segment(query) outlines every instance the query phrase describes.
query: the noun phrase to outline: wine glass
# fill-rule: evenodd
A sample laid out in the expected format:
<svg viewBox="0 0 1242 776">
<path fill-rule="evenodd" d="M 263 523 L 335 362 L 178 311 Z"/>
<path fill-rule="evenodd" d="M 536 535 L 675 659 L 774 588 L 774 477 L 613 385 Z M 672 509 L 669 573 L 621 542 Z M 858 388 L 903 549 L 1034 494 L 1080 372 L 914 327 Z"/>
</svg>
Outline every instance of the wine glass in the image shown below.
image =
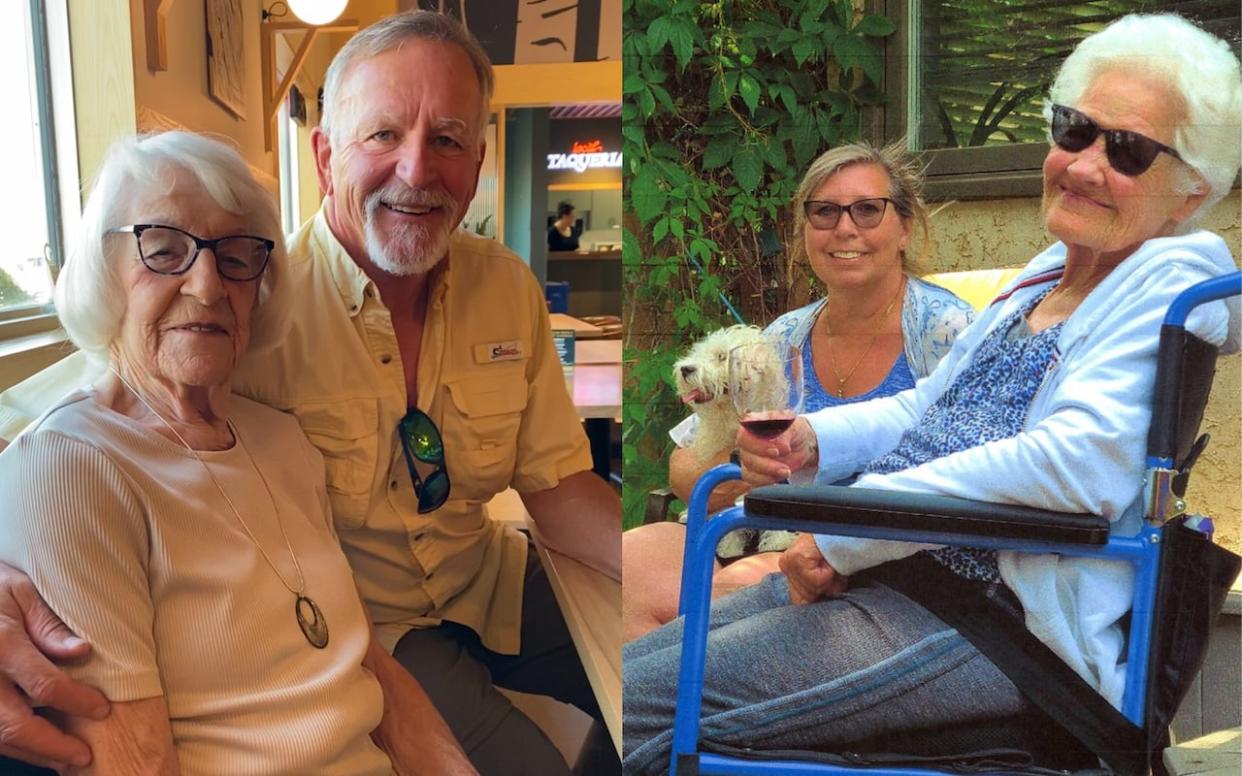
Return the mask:
<svg viewBox="0 0 1242 776">
<path fill-rule="evenodd" d="M 777 437 L 792 425 L 802 407 L 804 389 L 801 352 L 796 348 L 773 340 L 734 347 L 729 353 L 728 386 L 732 402 L 742 426 L 755 435 L 766 438 Z"/>
</svg>

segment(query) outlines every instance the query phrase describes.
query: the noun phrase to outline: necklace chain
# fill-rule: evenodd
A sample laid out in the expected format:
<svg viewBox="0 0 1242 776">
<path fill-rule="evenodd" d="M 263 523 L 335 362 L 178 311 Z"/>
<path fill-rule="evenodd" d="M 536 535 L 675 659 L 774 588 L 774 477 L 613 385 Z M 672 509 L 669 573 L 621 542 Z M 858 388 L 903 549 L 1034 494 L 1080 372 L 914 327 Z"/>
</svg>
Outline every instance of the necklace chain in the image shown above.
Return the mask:
<svg viewBox="0 0 1242 776">
<path fill-rule="evenodd" d="M 116 370 L 112 369 L 113 373 L 145 407 L 164 424 L 201 465 L 247 535 L 276 575 L 283 586 L 296 596 L 303 597 L 305 590 L 305 579 L 299 562 L 292 548 L 283 525 L 277 505 L 269 485 L 246 445 L 239 429 L 229 422 L 228 426 L 263 485 L 275 514 L 278 527 L 298 576 L 298 585 L 296 589 L 289 585 L 280 571 L 242 517 L 236 506 L 211 469 L 196 450 L 188 444 L 182 435 Z"/>
<path fill-rule="evenodd" d="M 827 337 L 825 344 L 829 359 L 832 376 L 837 382 L 837 398 L 845 398 L 845 385 L 854 375 L 868 355 L 875 344 L 880 334 L 879 327 L 892 311 L 896 303 L 901 297 L 905 284 L 903 279 L 899 286 L 895 295 L 881 314 L 875 333 L 871 336 L 866 347 L 861 355 L 843 378 L 836 368 L 836 358 L 832 355 L 831 344 L 832 333 L 829 321 L 829 307 L 831 303 L 831 295 L 827 299 L 823 313 L 824 326 Z"/>
</svg>

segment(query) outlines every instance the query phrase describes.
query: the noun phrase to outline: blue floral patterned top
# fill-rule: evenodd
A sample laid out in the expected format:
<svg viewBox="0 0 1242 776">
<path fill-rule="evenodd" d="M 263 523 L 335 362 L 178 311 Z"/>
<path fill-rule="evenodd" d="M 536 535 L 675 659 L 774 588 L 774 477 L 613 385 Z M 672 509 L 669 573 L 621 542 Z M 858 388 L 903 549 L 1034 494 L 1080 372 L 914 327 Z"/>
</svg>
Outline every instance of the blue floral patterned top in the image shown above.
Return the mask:
<svg viewBox="0 0 1242 776">
<path fill-rule="evenodd" d="M 932 460 L 994 441 L 1016 436 L 1023 428 L 1030 404 L 1049 370 L 1058 357 L 1057 342 L 1063 322 L 1031 335 L 1026 323 L 1026 315 L 1048 294 L 1044 291 L 996 327 L 980 344 L 974 360 L 927 410 L 917 425 L 907 430 L 894 450 L 870 463 L 865 472 L 883 474 L 909 469 Z M 963 577 L 986 582 L 1000 581 L 996 551 L 970 548 L 942 548 L 928 551 L 933 558 Z"/>
</svg>

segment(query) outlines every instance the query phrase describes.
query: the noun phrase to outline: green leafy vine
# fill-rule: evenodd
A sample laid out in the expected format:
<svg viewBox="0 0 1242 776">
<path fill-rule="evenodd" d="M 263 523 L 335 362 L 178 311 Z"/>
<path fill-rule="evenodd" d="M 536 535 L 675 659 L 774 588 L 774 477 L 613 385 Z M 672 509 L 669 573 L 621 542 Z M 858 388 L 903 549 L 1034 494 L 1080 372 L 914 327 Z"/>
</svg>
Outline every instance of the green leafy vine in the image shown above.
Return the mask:
<svg viewBox="0 0 1242 776">
<path fill-rule="evenodd" d="M 623 0 L 623 126 L 626 191 L 623 242 L 623 269 L 626 299 L 625 379 L 623 420 L 624 506 L 627 527 L 641 522 L 647 491 L 667 483 L 668 430 L 686 414 L 673 391 L 672 364 L 691 342 L 732 320 L 726 299 L 751 323 L 763 324 L 811 296 L 811 273 L 791 265 L 783 246 L 791 219 L 786 208 L 807 164 L 822 150 L 862 136 L 866 109 L 882 103 L 883 39 L 895 32 L 894 24 L 884 16 L 862 13 L 850 0 Z"/>
</svg>

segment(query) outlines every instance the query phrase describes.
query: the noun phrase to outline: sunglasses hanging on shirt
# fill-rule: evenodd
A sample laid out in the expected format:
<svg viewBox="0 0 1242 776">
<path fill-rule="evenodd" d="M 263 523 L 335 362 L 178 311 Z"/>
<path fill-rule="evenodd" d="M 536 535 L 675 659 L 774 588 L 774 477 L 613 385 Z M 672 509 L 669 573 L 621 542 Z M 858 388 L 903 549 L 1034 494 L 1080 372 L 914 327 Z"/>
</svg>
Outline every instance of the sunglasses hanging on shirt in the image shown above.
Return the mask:
<svg viewBox="0 0 1242 776">
<path fill-rule="evenodd" d="M 417 408 L 411 408 L 398 424 L 398 435 L 401 441 L 410 476 L 418 501 L 418 514 L 424 514 L 436 510 L 447 501 L 451 485 L 445 462 L 443 442 L 441 435 L 431 418 Z M 430 465 L 431 471 L 424 476 L 419 471 Z"/>
</svg>

